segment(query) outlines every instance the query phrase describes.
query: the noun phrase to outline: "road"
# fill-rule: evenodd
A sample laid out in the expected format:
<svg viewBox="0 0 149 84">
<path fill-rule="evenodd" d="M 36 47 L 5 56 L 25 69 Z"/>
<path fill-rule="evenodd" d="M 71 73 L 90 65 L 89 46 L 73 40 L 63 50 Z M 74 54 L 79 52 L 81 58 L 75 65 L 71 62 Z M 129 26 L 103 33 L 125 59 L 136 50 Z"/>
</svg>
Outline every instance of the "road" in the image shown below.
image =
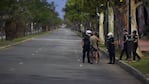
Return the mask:
<svg viewBox="0 0 149 84">
<path fill-rule="evenodd" d="M 70 30 L 65 28 L 61 28 L 61 29 L 56 30 L 49 34 L 41 37 L 35 38 L 29 41 L 7 48 L 0 50 L 0 84 L 141 84 L 141 82 L 122 69 L 117 65 L 111 65 L 107 64 L 108 62 L 107 58 L 104 55 L 100 54 L 101 56 L 101 60 L 99 64 L 87 64 L 89 63 L 82 64 L 80 59 L 82 55 L 82 49 L 80 45 L 81 39 L 81 38 L 77 36 L 74 32 Z"/>
</svg>

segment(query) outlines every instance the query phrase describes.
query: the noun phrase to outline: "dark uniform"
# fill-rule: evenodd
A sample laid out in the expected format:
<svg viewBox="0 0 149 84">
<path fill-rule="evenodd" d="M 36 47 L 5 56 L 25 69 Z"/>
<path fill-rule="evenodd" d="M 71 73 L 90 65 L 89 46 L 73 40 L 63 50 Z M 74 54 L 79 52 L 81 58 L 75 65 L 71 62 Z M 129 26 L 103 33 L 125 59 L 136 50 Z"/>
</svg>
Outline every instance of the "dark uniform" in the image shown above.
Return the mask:
<svg viewBox="0 0 149 84">
<path fill-rule="evenodd" d="M 109 64 L 114 64 L 115 62 L 115 48 L 114 41 L 114 37 L 108 37 L 107 42 L 107 46 L 109 54 L 110 60 Z"/>
<path fill-rule="evenodd" d="M 90 52 L 90 37 L 86 35 L 85 35 L 83 39 L 82 39 L 84 43 L 83 48 L 83 64 L 85 61 L 85 57 L 87 52 L 87 54 L 88 63 L 90 63 L 89 50 Z"/>
<path fill-rule="evenodd" d="M 137 51 L 138 43 L 138 35 L 133 35 L 133 60 L 136 60 L 136 56 L 137 57 L 139 61 L 141 59 L 139 55 L 138 55 L 136 51 Z"/>
<path fill-rule="evenodd" d="M 122 60 L 122 57 L 125 51 L 126 54 L 126 59 L 127 61 L 129 57 L 128 52 L 128 34 L 124 34 L 123 39 L 124 43 L 123 44 L 123 48 L 120 55 L 120 60 Z"/>
</svg>

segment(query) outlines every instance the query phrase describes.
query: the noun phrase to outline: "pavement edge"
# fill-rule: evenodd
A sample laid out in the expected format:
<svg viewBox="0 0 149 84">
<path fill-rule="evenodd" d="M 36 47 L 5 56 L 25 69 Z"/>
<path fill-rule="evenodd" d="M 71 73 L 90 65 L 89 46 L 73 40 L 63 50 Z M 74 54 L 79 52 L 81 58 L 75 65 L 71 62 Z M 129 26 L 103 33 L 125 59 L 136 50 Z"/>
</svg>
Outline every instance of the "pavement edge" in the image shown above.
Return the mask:
<svg viewBox="0 0 149 84">
<path fill-rule="evenodd" d="M 34 39 L 33 36 L 32 38 L 26 39 L 19 42 L 14 43 L 4 46 L 0 47 L 0 50 L 6 48 L 17 45 L 18 44 L 26 42 Z"/>
<path fill-rule="evenodd" d="M 126 71 L 128 72 L 136 78 L 145 84 L 149 84 L 149 78 L 146 78 L 145 75 L 138 70 L 133 67 L 122 61 L 119 61 L 117 57 L 116 59 L 116 64 L 117 64 Z M 107 56 L 108 56 L 108 54 L 105 50 L 101 49 L 100 50 L 101 52 Z"/>
</svg>

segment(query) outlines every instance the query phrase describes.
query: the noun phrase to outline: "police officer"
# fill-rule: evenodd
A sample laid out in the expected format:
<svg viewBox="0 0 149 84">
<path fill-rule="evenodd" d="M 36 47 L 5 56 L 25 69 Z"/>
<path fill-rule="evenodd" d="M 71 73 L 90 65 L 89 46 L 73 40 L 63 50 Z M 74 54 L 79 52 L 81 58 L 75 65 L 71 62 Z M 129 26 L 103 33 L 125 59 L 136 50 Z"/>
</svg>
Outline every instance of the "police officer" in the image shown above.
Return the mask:
<svg viewBox="0 0 149 84">
<path fill-rule="evenodd" d="M 82 61 L 84 64 L 86 55 L 87 54 L 88 63 L 90 63 L 91 64 L 89 55 L 90 49 L 90 37 L 92 32 L 89 30 L 87 30 L 85 35 L 82 40 L 83 56 Z"/>
<path fill-rule="evenodd" d="M 122 60 L 122 57 L 125 51 L 126 54 L 126 59 L 127 61 L 129 57 L 128 52 L 128 34 L 127 30 L 124 30 L 123 33 L 123 48 L 120 55 L 120 59 L 118 60 Z"/>
<path fill-rule="evenodd" d="M 107 37 L 108 35 L 107 42 L 107 47 L 109 54 L 109 56 L 110 60 L 108 64 L 114 64 L 115 62 L 115 49 L 114 40 L 113 33 L 109 32 L 111 33 L 108 33 Z"/>
<path fill-rule="evenodd" d="M 137 31 L 135 29 L 133 32 L 133 60 L 135 61 L 137 56 L 138 60 L 142 59 L 141 58 L 137 53 L 138 43 L 138 38 Z"/>
</svg>

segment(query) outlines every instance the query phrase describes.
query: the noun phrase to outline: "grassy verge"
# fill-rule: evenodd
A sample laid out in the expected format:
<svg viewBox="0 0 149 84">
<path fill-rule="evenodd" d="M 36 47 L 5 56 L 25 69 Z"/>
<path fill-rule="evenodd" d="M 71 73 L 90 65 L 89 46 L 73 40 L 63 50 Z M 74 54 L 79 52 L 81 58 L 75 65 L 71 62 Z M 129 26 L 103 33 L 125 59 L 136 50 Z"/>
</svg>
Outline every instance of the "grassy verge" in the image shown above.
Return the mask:
<svg viewBox="0 0 149 84">
<path fill-rule="evenodd" d="M 17 38 L 13 40 L 9 41 L 6 40 L 0 41 L 0 47 L 1 47 L 13 44 L 26 40 L 31 38 L 44 35 L 50 33 L 48 32 L 42 32 L 42 33 L 31 35 L 23 37 Z"/>
<path fill-rule="evenodd" d="M 142 58 L 139 62 L 135 62 L 129 63 L 128 64 L 134 67 L 143 73 L 146 74 L 146 77 L 148 73 L 149 75 L 149 58 L 143 57 Z M 148 75 L 148 77 L 149 77 L 149 76 Z"/>
<path fill-rule="evenodd" d="M 149 58 L 144 56 L 145 57 L 141 57 L 143 58 L 139 61 L 129 62 L 124 59 L 126 59 L 126 55 L 124 55 L 123 58 L 122 58 L 124 62 L 132 66 L 140 71 L 148 77 L 149 77 L 147 74 L 149 74 Z M 120 53 L 119 52 L 116 52 L 116 55 L 119 59 Z"/>
<path fill-rule="evenodd" d="M 124 54 L 123 58 L 122 58 L 124 62 L 130 65 L 138 70 L 144 74 L 145 74 L 146 77 L 149 77 L 149 57 L 147 56 L 141 57 L 143 58 L 139 61 L 133 62 L 128 62 L 124 59 L 126 59 L 126 55 Z M 120 51 L 117 50 L 116 52 L 116 56 L 118 59 L 120 55 Z M 99 47 L 105 50 L 107 48 L 102 44 L 98 45 L 101 46 Z M 146 55 L 145 53 L 144 55 Z"/>
<path fill-rule="evenodd" d="M 125 58 L 126 60 L 126 55 L 124 55 L 123 58 L 122 58 L 124 62 L 128 64 L 137 69 L 148 77 L 149 77 L 148 73 L 149 75 L 149 58 L 145 57 L 141 57 L 143 58 L 139 61 L 131 62 L 126 61 Z M 118 52 L 116 52 L 116 56 L 119 58 L 118 56 L 120 56 L 120 53 Z"/>
<path fill-rule="evenodd" d="M 83 37 L 82 36 L 81 32 L 75 31 L 75 32 L 79 37 Z"/>
</svg>

